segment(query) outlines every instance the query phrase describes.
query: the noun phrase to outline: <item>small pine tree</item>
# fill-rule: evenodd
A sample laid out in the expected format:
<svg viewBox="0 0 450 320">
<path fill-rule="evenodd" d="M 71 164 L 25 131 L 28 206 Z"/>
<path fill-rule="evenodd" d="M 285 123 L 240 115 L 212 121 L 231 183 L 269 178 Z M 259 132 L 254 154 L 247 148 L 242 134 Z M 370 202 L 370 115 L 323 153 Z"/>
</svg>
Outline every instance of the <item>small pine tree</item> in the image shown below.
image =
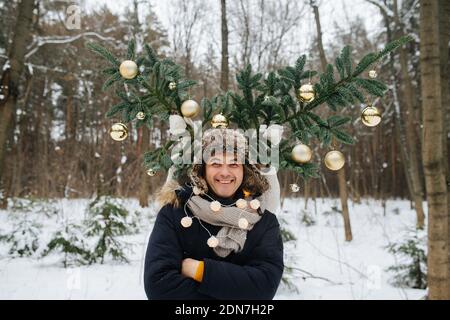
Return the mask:
<svg viewBox="0 0 450 320">
<path fill-rule="evenodd" d="M 64 225 L 63 231 L 57 231 L 47 245 L 47 249 L 42 253 L 42 257 L 48 256 L 50 253 L 57 252 L 63 253 L 63 257 L 62 262 L 65 269 L 69 266 L 84 265 L 91 262 L 91 253 L 86 249 L 86 245 L 83 239 L 84 235 L 82 227 L 73 223 Z"/>
<path fill-rule="evenodd" d="M 329 210 L 323 212 L 322 214 L 325 216 L 331 216 L 335 214 L 342 214 L 342 210 L 340 210 L 337 206 L 333 205 L 332 207 L 331 205 L 331 210 L 327 211 Z"/>
<path fill-rule="evenodd" d="M 316 224 L 314 217 L 305 210 L 301 210 L 301 221 L 306 227 L 312 226 Z"/>
<path fill-rule="evenodd" d="M 285 266 L 281 282 L 285 288 L 289 291 L 294 291 L 298 293 L 298 290 L 296 285 L 295 284 L 295 277 L 292 268 L 285 265 Z M 287 224 L 286 220 L 282 218 L 279 219 L 280 223 L 280 227 L 281 237 L 284 245 L 287 246 L 291 245 L 289 242 L 297 240 L 295 236 L 289 229 L 285 227 Z M 296 264 L 295 263 L 294 260 L 292 263 Z"/>
<path fill-rule="evenodd" d="M 117 237 L 137 232 L 137 225 L 130 218 L 128 211 L 115 200 L 107 196 L 103 196 L 95 199 L 88 207 L 88 217 L 85 223 L 87 226 L 86 235 L 90 237 L 96 237 L 97 239 L 91 255 L 92 262 L 96 262 L 100 260 L 100 263 L 104 264 L 104 259 L 109 256 L 114 260 L 128 262 L 124 251 L 131 246 Z"/>
<path fill-rule="evenodd" d="M 426 232 L 423 230 L 411 230 L 401 242 L 389 244 L 387 247 L 388 251 L 395 256 L 398 262 L 395 266 L 390 266 L 387 270 L 395 273 L 392 284 L 398 286 L 405 286 L 417 289 L 425 289 L 427 286 L 427 256 L 426 251 L 427 247 L 426 240 Z"/>
<path fill-rule="evenodd" d="M 5 234 L 0 234 L 0 241 L 8 243 L 11 245 L 9 249 L 9 255 L 13 257 L 28 257 L 32 256 L 36 253 L 39 248 L 39 237 L 40 239 L 42 225 L 35 222 L 31 220 L 26 215 L 16 222 L 13 226 L 13 230 Z"/>
<path fill-rule="evenodd" d="M 17 212 L 22 214 L 25 213 L 30 213 L 37 212 L 41 214 L 45 214 L 48 217 L 54 216 L 58 213 L 58 209 L 56 204 L 56 200 L 48 199 L 42 199 L 30 197 L 24 198 L 14 198 L 10 199 L 9 209 L 13 212 Z"/>
<path fill-rule="evenodd" d="M 282 285 L 287 288 L 288 291 L 292 291 L 298 293 L 300 292 L 295 284 L 296 280 L 294 274 L 294 269 L 291 267 L 285 265 L 283 275 L 281 281 Z"/>
<path fill-rule="evenodd" d="M 285 243 L 289 241 L 297 240 L 297 239 L 293 234 L 293 233 L 286 229 L 287 228 L 281 227 L 280 230 L 283 241 L 283 243 Z"/>
</svg>

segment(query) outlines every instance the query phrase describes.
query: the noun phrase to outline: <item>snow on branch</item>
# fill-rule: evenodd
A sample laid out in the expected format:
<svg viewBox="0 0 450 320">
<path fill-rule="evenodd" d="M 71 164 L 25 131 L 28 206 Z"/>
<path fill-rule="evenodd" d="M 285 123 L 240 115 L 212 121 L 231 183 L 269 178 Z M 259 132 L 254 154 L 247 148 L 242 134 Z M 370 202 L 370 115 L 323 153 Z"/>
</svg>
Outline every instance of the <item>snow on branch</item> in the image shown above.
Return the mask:
<svg viewBox="0 0 450 320">
<path fill-rule="evenodd" d="M 394 12 L 386 5 L 382 1 L 374 0 L 366 0 L 367 2 L 376 6 L 385 14 L 386 14 L 387 17 L 392 18 L 394 17 Z"/>
<path fill-rule="evenodd" d="M 63 36 L 41 37 L 37 37 L 33 42 L 34 48 L 25 55 L 25 59 L 29 59 L 33 54 L 37 52 L 39 48 L 46 44 L 63 44 L 73 42 L 83 37 L 88 36 L 93 36 L 105 41 L 116 41 L 116 39 L 109 37 L 105 37 L 101 35 L 96 32 L 85 32 L 72 37 L 67 36 Z"/>
<path fill-rule="evenodd" d="M 34 64 L 30 63 L 25 63 L 24 65 L 27 67 L 31 75 L 34 69 L 36 69 L 41 70 L 45 72 L 50 71 L 52 72 L 67 73 L 67 70 L 65 70 L 61 68 L 54 67 L 50 67 L 39 65 Z M 9 66 L 9 57 L 5 55 L 1 55 L 0 53 L 0 59 L 4 59 L 6 62 L 5 61 L 5 66 Z"/>
</svg>

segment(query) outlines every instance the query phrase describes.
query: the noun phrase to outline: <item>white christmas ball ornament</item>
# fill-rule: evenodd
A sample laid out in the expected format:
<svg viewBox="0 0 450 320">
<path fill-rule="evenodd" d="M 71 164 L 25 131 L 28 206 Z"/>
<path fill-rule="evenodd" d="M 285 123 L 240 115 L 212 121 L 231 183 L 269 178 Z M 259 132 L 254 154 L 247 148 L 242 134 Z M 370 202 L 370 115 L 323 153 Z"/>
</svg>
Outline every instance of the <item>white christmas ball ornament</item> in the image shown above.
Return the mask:
<svg viewBox="0 0 450 320">
<path fill-rule="evenodd" d="M 207 241 L 208 246 L 213 248 L 218 246 L 219 242 L 217 238 L 215 236 L 211 236 Z"/>
<path fill-rule="evenodd" d="M 238 201 L 237 199 L 236 206 L 241 209 L 245 209 L 247 206 L 247 201 L 243 199 L 239 199 Z"/>
<path fill-rule="evenodd" d="M 183 227 L 187 228 L 191 226 L 192 224 L 192 218 L 190 217 L 184 217 L 181 219 L 181 223 Z"/>
<path fill-rule="evenodd" d="M 249 224 L 247 219 L 243 218 L 240 218 L 238 221 L 239 228 L 243 229 L 247 229 L 248 225 Z"/>
<path fill-rule="evenodd" d="M 137 113 L 136 118 L 139 120 L 144 120 L 145 118 L 145 113 L 141 111 Z"/>
<path fill-rule="evenodd" d="M 212 201 L 210 205 L 211 210 L 215 212 L 216 212 L 220 211 L 221 205 L 219 201 Z"/>
<path fill-rule="evenodd" d="M 300 190 L 300 186 L 299 188 L 298 184 L 294 183 L 295 184 L 290 184 L 291 191 L 294 192 L 298 192 Z"/>
<path fill-rule="evenodd" d="M 376 70 L 370 70 L 369 73 L 369 77 L 373 79 L 376 78 L 377 78 L 378 75 Z"/>
<path fill-rule="evenodd" d="M 260 206 L 260 201 L 256 199 L 254 199 L 250 201 L 250 207 L 255 210 L 257 210 Z"/>
</svg>

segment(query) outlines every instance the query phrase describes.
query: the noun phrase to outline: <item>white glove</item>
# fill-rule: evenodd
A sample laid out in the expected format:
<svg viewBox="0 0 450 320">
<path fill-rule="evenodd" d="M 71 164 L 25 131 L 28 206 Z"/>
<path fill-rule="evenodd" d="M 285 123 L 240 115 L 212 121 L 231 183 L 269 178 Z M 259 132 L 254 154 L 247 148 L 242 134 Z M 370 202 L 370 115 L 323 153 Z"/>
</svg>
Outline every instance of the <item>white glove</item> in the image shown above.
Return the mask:
<svg viewBox="0 0 450 320">
<path fill-rule="evenodd" d="M 179 115 L 170 115 L 169 118 L 169 131 L 172 135 L 177 136 L 183 134 L 186 130 L 187 126 L 185 120 Z"/>
<path fill-rule="evenodd" d="M 174 174 L 176 170 L 175 166 L 173 165 L 169 168 L 165 184 L 169 183 L 171 180 L 175 180 L 174 178 Z"/>
<path fill-rule="evenodd" d="M 264 175 L 269 183 L 269 189 L 265 192 L 259 197 L 257 198 L 260 202 L 261 210 L 263 211 L 266 209 L 272 213 L 277 214 L 280 209 L 280 186 L 277 175 L 276 169 L 272 166 L 269 173 Z"/>
</svg>

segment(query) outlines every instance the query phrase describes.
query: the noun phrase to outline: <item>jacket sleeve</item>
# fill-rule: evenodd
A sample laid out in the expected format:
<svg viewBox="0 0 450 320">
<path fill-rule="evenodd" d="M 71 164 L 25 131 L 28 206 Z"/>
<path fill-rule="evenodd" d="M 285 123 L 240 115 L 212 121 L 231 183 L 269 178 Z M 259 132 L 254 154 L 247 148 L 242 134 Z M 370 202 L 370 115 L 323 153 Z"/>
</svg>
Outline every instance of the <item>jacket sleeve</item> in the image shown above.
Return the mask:
<svg viewBox="0 0 450 320">
<path fill-rule="evenodd" d="M 275 218 L 276 224 L 271 226 L 263 235 L 260 242 L 255 248 L 252 253 L 252 257 L 248 263 L 243 266 L 224 261 L 214 260 L 208 258 L 204 259 L 204 268 L 203 279 L 199 287 L 199 292 L 213 297 L 219 299 L 238 299 L 269 300 L 273 299 L 280 283 L 284 268 L 283 255 L 283 244 L 279 225 Z"/>
<path fill-rule="evenodd" d="M 146 294 L 149 299 L 163 299 L 167 300 L 188 299 L 211 299 L 211 297 L 198 293 L 198 282 L 181 274 L 181 268 L 183 257 L 183 250 L 179 242 L 174 224 L 170 218 L 172 206 L 166 206 L 161 209 L 156 218 L 155 224 L 149 239 L 146 253 L 144 271 L 144 285 Z"/>
</svg>

